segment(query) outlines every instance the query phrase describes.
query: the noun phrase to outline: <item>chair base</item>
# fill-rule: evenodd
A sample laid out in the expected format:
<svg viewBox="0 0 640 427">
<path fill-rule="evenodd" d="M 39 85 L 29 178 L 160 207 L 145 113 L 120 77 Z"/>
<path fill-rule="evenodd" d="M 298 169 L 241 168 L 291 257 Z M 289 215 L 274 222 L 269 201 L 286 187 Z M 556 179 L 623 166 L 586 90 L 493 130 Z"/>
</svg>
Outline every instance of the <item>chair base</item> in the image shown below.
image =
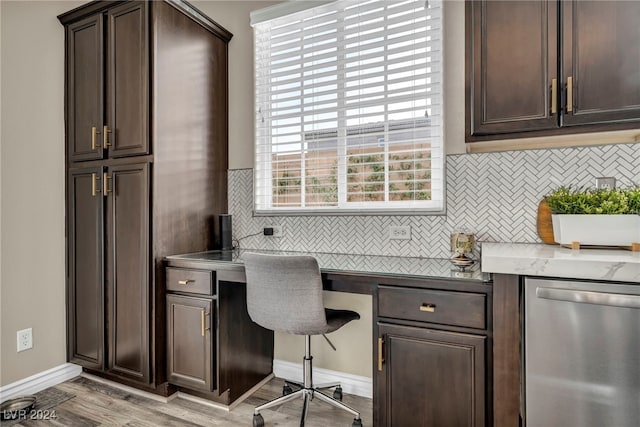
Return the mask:
<svg viewBox="0 0 640 427">
<path fill-rule="evenodd" d="M 354 416 L 352 427 L 362 427 L 360 413 L 339 400 L 329 396 L 321 390 L 337 387 L 334 395 L 341 399 L 342 395 L 342 391 L 339 383 L 332 383 L 320 384 L 314 387 L 312 379 L 312 357 L 310 354 L 310 335 L 305 336 L 305 356 L 303 360 L 303 368 L 304 382 L 301 383 L 285 380 L 285 386 L 283 390 L 283 396 L 277 398 L 255 408 L 253 424 L 254 427 L 264 427 L 264 421 L 260 413 L 262 410 L 278 406 L 290 401 L 300 398 L 304 399 L 300 423 L 301 427 L 305 425 L 309 403 L 315 398 L 325 402 L 330 405 L 346 411 Z M 298 390 L 293 391 L 290 386 L 298 388 Z M 292 391 L 287 393 L 287 387 Z"/>
</svg>

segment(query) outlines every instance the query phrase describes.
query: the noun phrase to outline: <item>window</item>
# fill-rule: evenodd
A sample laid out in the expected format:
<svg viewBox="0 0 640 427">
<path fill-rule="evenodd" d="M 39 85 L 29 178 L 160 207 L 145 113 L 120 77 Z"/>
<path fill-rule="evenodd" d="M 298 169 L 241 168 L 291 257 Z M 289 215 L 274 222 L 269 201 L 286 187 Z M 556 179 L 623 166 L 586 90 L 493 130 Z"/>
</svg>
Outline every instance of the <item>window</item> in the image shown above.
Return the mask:
<svg viewBox="0 0 640 427">
<path fill-rule="evenodd" d="M 444 208 L 442 117 L 442 28 L 440 1 L 342 0 L 299 11 L 290 11 L 309 2 L 288 2 L 252 14 L 255 37 L 256 118 L 255 201 L 256 213 L 299 213 L 303 212 L 362 213 L 406 212 L 410 213 L 441 212 Z"/>
</svg>

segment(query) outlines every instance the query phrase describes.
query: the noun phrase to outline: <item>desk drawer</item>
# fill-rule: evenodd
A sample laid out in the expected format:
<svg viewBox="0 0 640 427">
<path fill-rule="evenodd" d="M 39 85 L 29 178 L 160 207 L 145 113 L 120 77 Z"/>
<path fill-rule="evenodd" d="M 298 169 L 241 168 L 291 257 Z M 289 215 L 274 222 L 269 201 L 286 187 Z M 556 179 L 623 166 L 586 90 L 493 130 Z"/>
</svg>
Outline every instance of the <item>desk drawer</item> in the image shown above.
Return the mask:
<svg viewBox="0 0 640 427">
<path fill-rule="evenodd" d="M 167 291 L 173 291 L 184 292 L 207 295 L 214 295 L 215 291 L 213 275 L 213 271 L 184 269 L 176 268 L 166 268 L 167 276 Z"/>
<path fill-rule="evenodd" d="M 385 317 L 418 321 L 481 329 L 486 329 L 486 296 L 482 294 L 455 292 L 379 286 L 378 291 L 378 316 Z"/>
</svg>

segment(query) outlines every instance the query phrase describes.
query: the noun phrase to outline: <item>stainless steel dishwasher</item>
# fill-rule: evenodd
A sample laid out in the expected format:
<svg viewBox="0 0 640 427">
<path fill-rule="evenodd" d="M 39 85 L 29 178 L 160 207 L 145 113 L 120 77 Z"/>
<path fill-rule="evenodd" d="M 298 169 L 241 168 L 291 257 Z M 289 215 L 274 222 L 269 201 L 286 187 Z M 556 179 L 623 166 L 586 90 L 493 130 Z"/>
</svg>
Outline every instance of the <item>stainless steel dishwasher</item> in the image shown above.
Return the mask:
<svg viewBox="0 0 640 427">
<path fill-rule="evenodd" d="M 640 284 L 615 284 L 573 281 L 547 280 L 527 278 L 525 284 L 525 404 L 526 427 L 640 427 Z"/>
</svg>

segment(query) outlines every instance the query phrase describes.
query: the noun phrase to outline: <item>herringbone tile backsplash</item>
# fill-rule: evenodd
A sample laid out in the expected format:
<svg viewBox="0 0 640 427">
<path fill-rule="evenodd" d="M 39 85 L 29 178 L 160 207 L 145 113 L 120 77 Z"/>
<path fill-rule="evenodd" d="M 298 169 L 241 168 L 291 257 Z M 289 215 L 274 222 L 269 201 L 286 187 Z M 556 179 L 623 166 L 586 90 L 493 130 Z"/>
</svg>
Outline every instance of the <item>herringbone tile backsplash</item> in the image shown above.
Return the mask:
<svg viewBox="0 0 640 427">
<path fill-rule="evenodd" d="M 478 154 L 447 155 L 447 214 L 443 216 L 339 216 L 253 217 L 253 171 L 249 169 L 230 170 L 228 183 L 229 199 L 229 211 L 233 216 L 233 236 L 238 238 L 261 231 L 264 226 L 283 225 L 283 238 L 271 238 L 260 235 L 241 240 L 242 248 L 407 256 L 449 258 L 449 235 L 454 229 L 475 232 L 479 241 L 512 242 L 539 242 L 536 230 L 536 218 L 537 206 L 542 196 L 558 185 L 594 186 L 595 177 L 606 176 L 616 177 L 620 187 L 640 185 L 640 143 L 620 145 Z M 399 225 L 412 227 L 412 239 L 408 241 L 388 240 L 388 227 Z"/>
</svg>

